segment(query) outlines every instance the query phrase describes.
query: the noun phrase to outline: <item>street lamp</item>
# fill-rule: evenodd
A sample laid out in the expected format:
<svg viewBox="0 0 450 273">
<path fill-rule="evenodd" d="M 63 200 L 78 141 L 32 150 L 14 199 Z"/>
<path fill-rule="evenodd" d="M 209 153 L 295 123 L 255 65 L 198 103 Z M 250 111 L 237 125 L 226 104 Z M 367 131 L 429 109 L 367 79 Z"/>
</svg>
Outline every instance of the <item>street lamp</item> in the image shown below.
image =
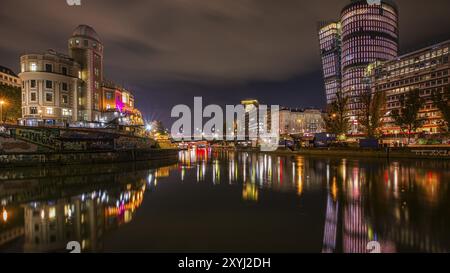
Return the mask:
<svg viewBox="0 0 450 273">
<path fill-rule="evenodd" d="M 0 103 L 0 123 L 3 123 L 3 112 L 2 114 L 3 110 L 3 106 L 5 103 L 5 101 L 1 100 Z"/>
</svg>

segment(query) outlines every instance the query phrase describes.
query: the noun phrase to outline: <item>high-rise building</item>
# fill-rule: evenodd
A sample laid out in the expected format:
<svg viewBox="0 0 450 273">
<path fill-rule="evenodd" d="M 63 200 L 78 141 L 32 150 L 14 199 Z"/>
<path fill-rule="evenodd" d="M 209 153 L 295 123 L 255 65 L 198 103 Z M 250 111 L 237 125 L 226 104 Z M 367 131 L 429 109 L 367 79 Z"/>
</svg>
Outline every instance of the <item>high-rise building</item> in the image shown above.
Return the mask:
<svg viewBox="0 0 450 273">
<path fill-rule="evenodd" d="M 103 46 L 99 36 L 94 29 L 86 25 L 79 25 L 73 32 L 71 37 L 69 40 L 69 54 L 81 67 L 81 78 L 84 82 L 77 91 L 78 93 L 78 120 L 90 122 L 98 122 L 101 120 L 102 98 L 103 64 Z"/>
<path fill-rule="evenodd" d="M 336 93 L 340 90 L 341 86 L 341 26 L 340 22 L 334 22 L 328 23 L 322 25 L 319 31 L 319 39 L 321 54 L 323 72 L 324 82 L 327 104 L 331 104 L 336 98 Z"/>
<path fill-rule="evenodd" d="M 359 111 L 362 106 L 359 100 L 359 96 L 364 92 L 370 92 L 369 83 L 365 81 L 365 72 L 368 65 L 373 62 L 389 60 L 397 57 L 398 53 L 399 34 L 398 33 L 398 10 L 395 4 L 391 1 L 384 0 L 379 4 L 370 4 L 365 0 L 352 0 L 342 11 L 341 16 L 342 38 L 342 91 L 345 96 L 349 97 L 348 111 L 350 118 L 354 124 L 358 124 L 358 119 Z"/>
<path fill-rule="evenodd" d="M 370 85 L 365 74 L 367 66 L 374 62 L 394 59 L 398 54 L 399 43 L 398 24 L 398 9 L 394 2 L 387 0 L 383 0 L 378 4 L 371 4 L 366 0 L 353 0 L 342 9 L 340 21 L 322 25 L 319 31 L 319 37 L 327 103 L 332 103 L 339 91 L 349 98 L 347 107 L 348 115 L 353 125 L 353 131 L 357 131 L 361 105 L 359 97 L 365 92 L 370 92 Z"/>
</svg>

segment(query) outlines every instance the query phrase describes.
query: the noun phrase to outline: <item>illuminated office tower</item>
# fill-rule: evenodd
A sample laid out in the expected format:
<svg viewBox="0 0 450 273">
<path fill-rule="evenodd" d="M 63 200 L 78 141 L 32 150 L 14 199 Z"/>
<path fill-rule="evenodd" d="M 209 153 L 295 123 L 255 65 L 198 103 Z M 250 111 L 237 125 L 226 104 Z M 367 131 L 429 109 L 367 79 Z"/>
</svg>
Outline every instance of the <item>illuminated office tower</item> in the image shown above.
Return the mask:
<svg viewBox="0 0 450 273">
<path fill-rule="evenodd" d="M 103 46 L 98 35 L 94 29 L 86 25 L 80 25 L 74 30 L 69 42 L 69 56 L 81 65 L 81 79 L 84 81 L 77 91 L 78 95 L 77 107 L 78 111 L 77 116 L 79 121 L 92 122 L 98 122 L 101 120 L 102 100 L 103 63 Z"/>
<path fill-rule="evenodd" d="M 369 82 L 367 82 L 365 72 L 368 65 L 373 62 L 390 60 L 396 58 L 398 54 L 398 45 L 399 41 L 398 32 L 398 10 L 395 4 L 391 1 L 383 0 L 380 5 L 376 4 L 370 4 L 365 0 L 354 0 L 343 9 L 341 14 L 342 48 L 341 58 L 342 80 L 342 91 L 345 96 L 349 97 L 348 109 L 348 113 L 354 126 L 354 131 L 357 128 L 359 111 L 362 107 L 358 97 L 364 92 L 370 92 Z"/>
<path fill-rule="evenodd" d="M 319 40 L 321 53 L 322 65 L 325 89 L 327 104 L 331 104 L 336 98 L 336 93 L 340 90 L 341 86 L 341 24 L 338 22 L 331 23 L 326 23 L 321 25 L 319 32 Z"/>
</svg>

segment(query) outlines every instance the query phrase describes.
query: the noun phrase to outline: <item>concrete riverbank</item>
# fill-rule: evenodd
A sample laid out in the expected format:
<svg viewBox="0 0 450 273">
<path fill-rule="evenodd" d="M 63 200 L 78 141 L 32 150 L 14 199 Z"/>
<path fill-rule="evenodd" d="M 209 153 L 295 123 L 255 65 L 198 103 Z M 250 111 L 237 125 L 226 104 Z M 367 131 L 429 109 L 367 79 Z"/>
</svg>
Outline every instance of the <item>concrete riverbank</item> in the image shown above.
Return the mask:
<svg viewBox="0 0 450 273">
<path fill-rule="evenodd" d="M 400 158 L 419 159 L 450 160 L 450 147 L 430 146 L 425 146 L 421 147 L 399 148 L 368 149 L 356 148 L 303 148 L 297 151 L 292 151 L 288 149 L 278 149 L 277 151 L 269 152 L 260 151 L 259 149 L 243 149 L 238 151 L 256 152 L 261 153 L 284 155 L 320 156 L 347 157 L 364 158 L 362 157 L 379 158 Z"/>
<path fill-rule="evenodd" d="M 161 161 L 173 159 L 176 159 L 178 155 L 178 150 L 174 149 L 139 149 L 137 150 L 113 151 L 79 151 L 43 152 L 21 153 L 4 153 L 0 154 L 0 168 L 15 166 L 27 166 L 50 165 L 65 165 L 88 164 L 115 163 L 139 161 Z"/>
<path fill-rule="evenodd" d="M 105 163 L 114 163 L 144 161 L 159 161 L 169 159 L 177 158 L 178 153 L 178 149 L 161 149 L 156 140 L 143 136 L 138 136 L 130 132 L 115 131 L 108 129 L 64 128 L 28 127 L 7 125 L 0 128 L 0 167 L 21 166 L 58 165 L 90 164 Z"/>
</svg>

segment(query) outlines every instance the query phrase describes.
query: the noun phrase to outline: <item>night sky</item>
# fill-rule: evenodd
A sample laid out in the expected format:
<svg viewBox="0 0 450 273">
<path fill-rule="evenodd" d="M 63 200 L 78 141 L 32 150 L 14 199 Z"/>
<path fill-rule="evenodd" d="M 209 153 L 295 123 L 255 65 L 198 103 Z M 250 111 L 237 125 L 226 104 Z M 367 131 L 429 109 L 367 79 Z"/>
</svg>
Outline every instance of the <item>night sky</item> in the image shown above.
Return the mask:
<svg viewBox="0 0 450 273">
<path fill-rule="evenodd" d="M 237 104 L 243 98 L 256 98 L 266 104 L 277 104 L 290 107 L 324 107 L 325 101 L 320 66 L 317 32 L 318 22 L 338 18 L 341 10 L 350 0 L 142 0 L 82 0 L 82 7 L 69 7 L 64 0 L 0 0 L 0 64 L 18 72 L 20 54 L 27 52 L 41 52 L 51 48 L 67 54 L 67 40 L 76 26 L 80 24 L 90 24 L 99 34 L 105 47 L 105 74 L 107 78 L 134 90 L 138 106 L 147 120 L 160 119 L 170 126 L 170 111 L 173 106 L 180 103 L 192 105 L 194 96 L 204 96 L 204 103 L 227 104 Z M 401 51 L 406 52 L 450 38 L 450 0 L 397 0 L 400 12 L 400 27 Z"/>
</svg>

